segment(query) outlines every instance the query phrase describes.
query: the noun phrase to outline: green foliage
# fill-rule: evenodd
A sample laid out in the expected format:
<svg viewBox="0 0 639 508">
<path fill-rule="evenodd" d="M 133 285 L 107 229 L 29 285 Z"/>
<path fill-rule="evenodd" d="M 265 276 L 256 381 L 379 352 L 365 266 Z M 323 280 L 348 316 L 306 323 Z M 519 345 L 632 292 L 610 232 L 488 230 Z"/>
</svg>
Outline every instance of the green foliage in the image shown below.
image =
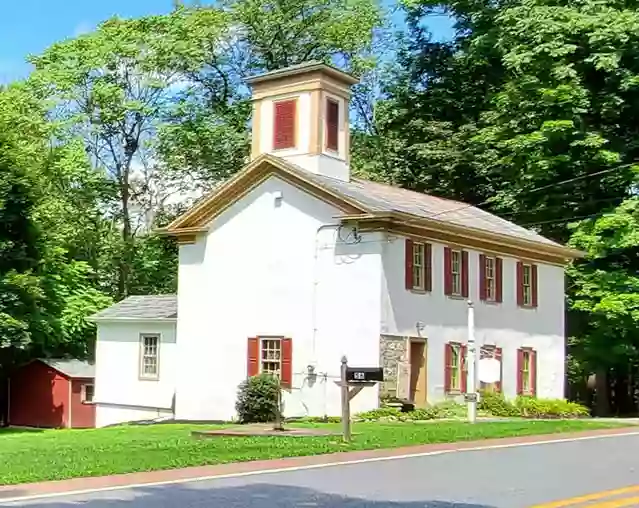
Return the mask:
<svg viewBox="0 0 639 508">
<path fill-rule="evenodd" d="M 529 418 L 582 418 L 590 415 L 588 408 L 576 403 L 567 401 L 562 399 L 538 399 L 531 397 L 520 396 L 515 400 L 514 404 L 522 417 Z"/>
<path fill-rule="evenodd" d="M 280 391 L 279 382 L 276 377 L 268 374 L 263 374 L 250 377 L 241 383 L 238 390 L 236 409 L 241 423 L 267 422 L 274 421 L 278 412 L 278 395 Z"/>
<path fill-rule="evenodd" d="M 513 403 L 505 399 L 503 393 L 484 391 L 480 395 L 480 400 L 478 405 L 478 409 L 496 417 L 513 417 L 520 416 L 520 413 Z"/>
<path fill-rule="evenodd" d="M 374 421 L 382 419 L 399 420 L 403 413 L 398 409 L 394 407 L 382 407 L 364 412 L 356 414 L 357 419 L 364 421 Z"/>
</svg>

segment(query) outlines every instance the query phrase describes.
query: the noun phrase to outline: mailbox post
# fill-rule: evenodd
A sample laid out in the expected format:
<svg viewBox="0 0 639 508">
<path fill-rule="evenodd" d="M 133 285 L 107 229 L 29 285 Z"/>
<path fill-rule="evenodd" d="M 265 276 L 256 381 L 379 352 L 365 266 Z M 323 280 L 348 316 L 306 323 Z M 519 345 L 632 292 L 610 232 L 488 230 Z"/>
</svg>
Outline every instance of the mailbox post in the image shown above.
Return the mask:
<svg viewBox="0 0 639 508">
<path fill-rule="evenodd" d="M 364 387 L 373 386 L 378 382 L 383 381 L 383 369 L 376 367 L 363 367 L 357 368 L 348 366 L 347 358 L 344 355 L 341 360 L 341 374 L 339 383 L 341 388 L 342 422 L 343 436 L 344 442 L 351 442 L 350 400 L 356 396 Z"/>
</svg>

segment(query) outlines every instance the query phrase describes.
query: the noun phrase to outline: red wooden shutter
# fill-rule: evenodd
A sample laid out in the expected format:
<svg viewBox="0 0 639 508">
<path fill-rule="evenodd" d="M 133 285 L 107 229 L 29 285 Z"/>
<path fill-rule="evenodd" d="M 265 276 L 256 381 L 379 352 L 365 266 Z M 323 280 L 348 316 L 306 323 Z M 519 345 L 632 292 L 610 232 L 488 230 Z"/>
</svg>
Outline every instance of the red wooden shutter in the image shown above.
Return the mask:
<svg viewBox="0 0 639 508">
<path fill-rule="evenodd" d="M 260 349 L 259 344 L 260 342 L 258 337 L 248 338 L 247 357 L 247 377 L 255 376 L 259 374 L 259 363 Z"/>
<path fill-rule="evenodd" d="M 445 247 L 444 252 L 444 289 L 446 295 L 452 295 L 452 267 L 451 250 L 449 247 Z"/>
<path fill-rule="evenodd" d="M 495 260 L 495 301 L 499 303 L 503 302 L 503 292 L 502 288 L 503 282 L 502 283 L 503 277 L 503 262 L 501 258 L 497 257 Z"/>
<path fill-rule="evenodd" d="M 445 370 L 444 368 L 445 373 L 444 386 L 445 393 L 449 393 L 451 390 L 451 374 L 452 348 L 451 344 L 447 343 L 445 345 Z"/>
<path fill-rule="evenodd" d="M 518 349 L 517 352 L 517 395 L 522 395 L 523 391 L 523 359 L 524 353 L 522 349 Z"/>
<path fill-rule="evenodd" d="M 523 274 L 523 262 L 517 262 L 517 273 L 516 277 L 517 293 L 517 306 L 523 306 L 524 302 Z"/>
<path fill-rule="evenodd" d="M 326 105 L 326 148 L 331 150 L 338 151 L 339 118 L 339 103 L 331 99 L 328 99 Z"/>
<path fill-rule="evenodd" d="M 502 348 L 496 346 L 495 351 L 495 359 L 497 359 L 500 363 L 500 379 L 495 384 L 495 391 L 497 392 L 501 392 L 502 390 L 503 367 L 502 364 Z"/>
<path fill-rule="evenodd" d="M 432 245 L 426 242 L 424 246 L 425 266 L 425 291 L 432 291 Z"/>
<path fill-rule="evenodd" d="M 467 361 L 467 345 L 460 345 L 461 359 L 461 378 L 460 387 L 462 393 L 466 393 L 467 389 L 467 378 L 468 378 L 467 374 L 468 370 Z"/>
<path fill-rule="evenodd" d="M 483 254 L 479 254 L 479 294 L 480 300 L 487 300 L 487 292 L 486 285 L 487 287 L 486 272 L 486 256 Z"/>
<path fill-rule="evenodd" d="M 283 338 L 281 342 L 282 342 L 281 376 L 281 386 L 284 388 L 291 388 L 292 384 L 292 338 Z"/>
<path fill-rule="evenodd" d="M 273 149 L 283 149 L 295 147 L 296 113 L 296 99 L 291 100 L 281 101 L 274 103 L 274 130 Z"/>
<path fill-rule="evenodd" d="M 462 296 L 466 299 L 469 295 L 469 289 L 468 266 L 468 252 L 463 250 L 461 254 L 462 256 Z"/>
<path fill-rule="evenodd" d="M 538 280 L 537 265 L 531 265 L 531 284 L 532 302 L 532 306 L 536 308 L 538 305 Z"/>
<path fill-rule="evenodd" d="M 536 397 L 537 391 L 537 352 L 531 349 L 530 354 L 530 387 L 532 396 Z"/>
<path fill-rule="evenodd" d="M 408 291 L 413 289 L 413 241 L 410 239 L 406 239 L 405 244 L 405 287 Z"/>
</svg>

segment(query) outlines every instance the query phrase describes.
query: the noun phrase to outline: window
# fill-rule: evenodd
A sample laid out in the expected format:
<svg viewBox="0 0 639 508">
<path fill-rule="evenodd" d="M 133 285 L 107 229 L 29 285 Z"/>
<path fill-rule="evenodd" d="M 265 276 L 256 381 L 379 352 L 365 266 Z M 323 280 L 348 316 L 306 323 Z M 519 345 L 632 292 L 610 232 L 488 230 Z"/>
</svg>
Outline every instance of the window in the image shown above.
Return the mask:
<svg viewBox="0 0 639 508">
<path fill-rule="evenodd" d="M 405 248 L 406 255 L 405 262 L 406 290 L 427 291 L 432 291 L 432 244 L 416 242 L 407 238 Z"/>
<path fill-rule="evenodd" d="M 488 383 L 480 382 L 480 389 L 485 390 L 491 392 L 501 392 L 501 384 L 503 373 L 502 364 L 501 366 L 502 358 L 502 348 L 492 345 L 485 345 L 480 348 L 479 357 L 481 359 L 489 358 L 493 358 L 499 361 L 500 365 L 499 380 L 493 383 Z"/>
<path fill-rule="evenodd" d="M 413 243 L 413 254 L 412 277 L 412 285 L 413 289 L 425 289 L 425 259 L 424 244 L 420 243 Z"/>
<path fill-rule="evenodd" d="M 538 306 L 537 285 L 537 266 L 533 264 L 521 262 L 517 262 L 517 295 L 518 305 L 521 307 L 527 307 L 534 308 Z"/>
<path fill-rule="evenodd" d="M 444 265 L 445 269 L 444 274 L 444 280 L 445 294 L 449 296 L 460 297 L 468 297 L 468 252 L 462 250 L 446 247 L 444 251 Z"/>
<path fill-rule="evenodd" d="M 465 392 L 466 388 L 465 363 L 466 351 L 466 346 L 458 343 L 448 343 L 446 345 L 445 390 L 447 393 L 456 392 Z"/>
<path fill-rule="evenodd" d="M 282 388 L 291 388 L 292 384 L 292 362 L 293 358 L 292 349 L 292 339 L 283 337 L 273 336 L 266 336 L 262 337 L 249 337 L 247 343 L 247 374 L 249 377 L 258 375 L 262 373 L 269 373 L 279 376 Z"/>
<path fill-rule="evenodd" d="M 294 148 L 296 144 L 296 99 L 280 101 L 274 103 L 274 113 L 273 148 L 277 150 L 281 149 Z"/>
<path fill-rule="evenodd" d="M 518 355 L 517 361 L 518 365 L 518 384 L 517 391 L 518 395 L 535 396 L 536 394 L 537 360 L 537 355 L 535 350 L 530 348 L 522 348 L 517 351 Z"/>
<path fill-rule="evenodd" d="M 462 255 L 461 251 L 455 250 L 451 250 L 451 278 L 452 290 L 451 294 L 455 296 L 462 296 Z"/>
<path fill-rule="evenodd" d="M 82 384 L 81 401 L 84 403 L 92 403 L 94 399 L 94 385 L 92 384 L 84 384 L 83 386 Z"/>
<path fill-rule="evenodd" d="M 485 287 L 486 293 L 485 293 L 487 301 L 496 301 L 496 280 L 495 257 L 485 257 Z"/>
<path fill-rule="evenodd" d="M 326 148 L 334 151 L 338 151 L 339 145 L 339 102 L 329 98 L 326 103 Z"/>
<path fill-rule="evenodd" d="M 260 373 L 269 373 L 279 377 L 281 372 L 281 364 L 282 356 L 281 339 L 276 338 L 261 339 L 261 350 Z"/>
<path fill-rule="evenodd" d="M 141 345 L 140 356 L 140 378 L 145 379 L 157 380 L 159 377 L 159 354 L 160 336 L 156 334 L 142 334 L 140 341 Z"/>
</svg>

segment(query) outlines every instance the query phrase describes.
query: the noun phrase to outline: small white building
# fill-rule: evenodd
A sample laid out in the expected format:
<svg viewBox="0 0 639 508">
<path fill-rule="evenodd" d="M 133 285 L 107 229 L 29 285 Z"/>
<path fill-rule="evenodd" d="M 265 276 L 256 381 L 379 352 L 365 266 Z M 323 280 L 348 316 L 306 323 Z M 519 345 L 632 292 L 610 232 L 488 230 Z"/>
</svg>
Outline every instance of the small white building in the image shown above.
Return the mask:
<svg viewBox="0 0 639 508">
<path fill-rule="evenodd" d="M 226 183 L 168 226 L 165 231 L 179 242 L 178 296 L 133 296 L 94 316 L 98 326 L 95 396 L 98 426 L 133 420 L 166 417 L 193 420 L 233 420 L 237 388 L 246 377 L 262 371 L 278 371 L 286 388 L 284 403 L 286 416 L 340 415 L 338 379 L 342 354 L 355 366 L 384 366 L 385 383 L 363 391 L 353 400 L 353 412 L 376 408 L 382 396 L 398 396 L 422 405 L 461 395 L 464 391 L 468 299 L 475 303 L 476 339 L 484 354 L 502 359 L 502 380 L 495 386 L 511 398 L 523 393 L 555 398 L 564 396 L 564 265 L 578 253 L 473 206 L 352 177 L 349 168 L 349 95 L 355 78 L 318 62 L 264 74 L 248 81 L 253 90 L 252 161 Z"/>
</svg>

